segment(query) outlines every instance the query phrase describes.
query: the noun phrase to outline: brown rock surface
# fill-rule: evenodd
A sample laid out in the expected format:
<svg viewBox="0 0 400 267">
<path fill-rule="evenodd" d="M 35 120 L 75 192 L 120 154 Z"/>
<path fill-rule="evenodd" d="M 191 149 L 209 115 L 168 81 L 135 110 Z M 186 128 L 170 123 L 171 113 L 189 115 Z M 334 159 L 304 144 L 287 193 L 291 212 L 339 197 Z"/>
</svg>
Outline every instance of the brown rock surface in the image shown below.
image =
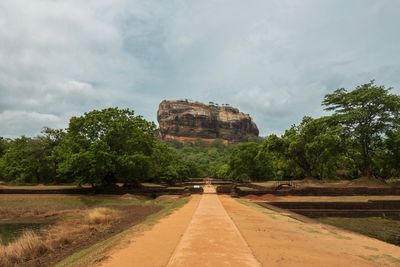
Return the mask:
<svg viewBox="0 0 400 267">
<path fill-rule="evenodd" d="M 242 113 L 236 108 L 229 106 L 208 105 L 197 102 L 191 102 L 184 100 L 165 100 L 160 103 L 157 114 L 157 118 L 160 126 L 160 135 L 165 140 L 176 140 L 182 142 L 191 142 L 200 139 L 206 142 L 211 142 L 216 139 L 221 139 L 227 142 L 235 142 L 246 141 L 249 136 L 258 136 L 259 131 L 256 125 L 249 115 Z"/>
</svg>

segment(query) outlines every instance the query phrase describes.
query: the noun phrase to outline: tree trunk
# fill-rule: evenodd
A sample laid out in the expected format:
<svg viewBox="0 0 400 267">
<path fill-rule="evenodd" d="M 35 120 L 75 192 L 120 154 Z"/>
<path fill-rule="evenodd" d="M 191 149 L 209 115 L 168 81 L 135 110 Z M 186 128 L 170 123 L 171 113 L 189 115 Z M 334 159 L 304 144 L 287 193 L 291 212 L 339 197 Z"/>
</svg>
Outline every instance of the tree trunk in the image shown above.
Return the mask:
<svg viewBox="0 0 400 267">
<path fill-rule="evenodd" d="M 362 169 L 361 171 L 363 176 L 370 177 L 372 177 L 371 161 L 370 156 L 369 146 L 368 142 L 365 137 L 364 140 L 362 142 L 362 161 L 363 161 L 362 165 Z"/>
</svg>

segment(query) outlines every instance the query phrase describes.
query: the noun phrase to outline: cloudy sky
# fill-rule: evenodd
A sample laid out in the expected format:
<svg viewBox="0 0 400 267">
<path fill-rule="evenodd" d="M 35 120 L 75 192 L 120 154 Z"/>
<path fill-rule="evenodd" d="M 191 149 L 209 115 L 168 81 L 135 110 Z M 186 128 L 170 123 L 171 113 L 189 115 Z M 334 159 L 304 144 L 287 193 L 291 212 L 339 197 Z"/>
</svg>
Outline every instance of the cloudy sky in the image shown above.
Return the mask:
<svg viewBox="0 0 400 267">
<path fill-rule="evenodd" d="M 324 113 L 320 104 L 324 95 L 339 87 L 351 88 L 374 78 L 378 84 L 394 87 L 395 92 L 400 93 L 400 1 L 396 0 L 301 0 L 203 0 L 199 1 L 167 0 L 0 0 L 0 136 L 37 135 L 43 126 L 65 128 L 70 117 L 93 109 L 113 106 L 128 107 L 148 119 L 155 121 L 158 104 L 162 99 L 191 99 L 207 102 L 228 103 L 251 115 L 259 126 L 262 136 L 273 132 L 280 133 L 306 115 L 318 116 Z"/>
</svg>

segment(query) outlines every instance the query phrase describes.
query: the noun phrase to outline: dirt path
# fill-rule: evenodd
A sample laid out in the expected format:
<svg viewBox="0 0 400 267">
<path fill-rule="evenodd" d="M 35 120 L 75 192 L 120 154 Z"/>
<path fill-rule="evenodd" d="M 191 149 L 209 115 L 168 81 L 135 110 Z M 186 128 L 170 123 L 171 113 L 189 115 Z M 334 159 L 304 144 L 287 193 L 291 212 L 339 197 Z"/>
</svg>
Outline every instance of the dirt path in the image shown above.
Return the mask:
<svg viewBox="0 0 400 267">
<path fill-rule="evenodd" d="M 216 194 L 209 194 L 205 193 L 203 196 L 188 228 L 182 238 L 179 244 L 169 262 L 168 267 L 183 267 L 189 266 L 193 267 L 200 266 L 233 266 L 241 267 L 252 266 L 256 267 L 260 265 L 253 255 L 251 251 L 233 222 L 227 214 Z M 208 188 L 204 192 L 209 192 L 213 190 Z"/>
<path fill-rule="evenodd" d="M 274 211 L 255 206 L 253 207 L 242 204 L 238 201 L 227 196 L 221 196 L 220 199 L 224 207 L 240 231 L 256 257 L 263 266 L 322 266 L 327 267 L 332 266 L 400 266 L 400 248 L 396 246 L 374 239 L 321 224 L 314 224 L 304 223 Z"/>
<path fill-rule="evenodd" d="M 101 265 L 109 267 L 138 266 L 163 266 L 174 267 L 187 266 L 191 267 L 202 266 L 286 266 L 322 266 L 326 267 L 335 266 L 400 266 L 400 248 L 381 241 L 321 224 L 312 224 L 299 221 L 277 212 L 233 199 L 228 196 L 216 196 L 212 187 L 206 187 L 203 196 L 194 195 L 186 205 L 160 221 L 150 230 L 143 233 L 139 236 L 133 236 L 129 245 L 112 253 L 110 258 Z"/>
<path fill-rule="evenodd" d="M 138 236 L 136 235 L 131 237 L 130 244 L 116 251 L 112 251 L 110 256 L 106 261 L 102 262 L 101 266 L 108 267 L 126 267 L 130 266 L 151 267 L 155 267 L 166 266 L 171 256 L 179 242 L 183 233 L 186 230 L 197 207 L 201 198 L 201 195 L 194 195 L 186 205 L 161 220 L 149 230 L 142 233 Z"/>
</svg>

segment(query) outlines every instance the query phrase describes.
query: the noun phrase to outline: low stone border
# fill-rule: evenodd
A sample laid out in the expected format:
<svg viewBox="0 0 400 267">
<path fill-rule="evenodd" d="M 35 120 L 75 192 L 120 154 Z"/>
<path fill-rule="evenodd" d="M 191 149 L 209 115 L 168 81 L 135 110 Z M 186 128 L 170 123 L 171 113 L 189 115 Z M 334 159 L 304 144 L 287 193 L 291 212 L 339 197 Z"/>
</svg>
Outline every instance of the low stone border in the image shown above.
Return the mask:
<svg viewBox="0 0 400 267">
<path fill-rule="evenodd" d="M 172 195 L 195 194 L 203 194 L 203 187 L 195 188 L 191 187 L 170 189 L 164 188 L 122 188 L 79 188 L 57 189 L 19 189 L 15 188 L 9 189 L 0 189 L 0 194 L 94 194 L 117 195 L 130 194 L 143 195 L 147 196 L 156 197 L 162 195 Z"/>
<path fill-rule="evenodd" d="M 324 188 L 318 187 L 306 187 L 304 188 L 294 188 L 283 190 L 275 190 L 271 189 L 257 190 L 246 191 L 239 188 L 234 188 L 239 196 L 253 195 L 257 195 L 272 194 L 279 196 L 291 195 L 302 196 L 342 196 L 365 195 L 373 195 L 377 196 L 382 195 L 400 195 L 400 187 L 382 188 L 358 187 L 337 188 L 335 187 Z"/>
</svg>

